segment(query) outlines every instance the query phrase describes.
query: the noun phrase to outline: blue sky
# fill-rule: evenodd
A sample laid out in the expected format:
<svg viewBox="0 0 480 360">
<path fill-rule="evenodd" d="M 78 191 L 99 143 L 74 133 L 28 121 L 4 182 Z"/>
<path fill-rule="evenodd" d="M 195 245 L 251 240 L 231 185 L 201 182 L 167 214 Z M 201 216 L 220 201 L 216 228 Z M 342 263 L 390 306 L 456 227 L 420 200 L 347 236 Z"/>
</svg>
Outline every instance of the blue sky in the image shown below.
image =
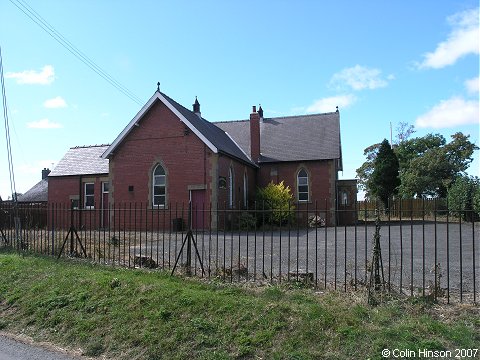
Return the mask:
<svg viewBox="0 0 480 360">
<path fill-rule="evenodd" d="M 41 170 L 45 167 L 52 168 L 71 146 L 111 143 L 155 91 L 157 81 L 161 81 L 161 90 L 189 109 L 198 95 L 203 117 L 211 121 L 247 119 L 253 105 L 261 104 L 266 117 L 335 111 L 335 105 L 340 108 L 344 170 L 340 178 L 354 178 L 356 169 L 364 162 L 363 149 L 370 145 L 390 138 L 390 123 L 394 130 L 401 121 L 415 125 L 417 137 L 432 132 L 448 137 L 458 131 L 471 135 L 471 140 L 479 146 L 479 1 L 220 1 L 185 1 L 1 0 L 0 5 L 0 35 L 17 192 L 23 193 L 40 180 Z M 45 32 L 17 7 L 25 8 L 26 3 L 86 56 L 141 101 L 135 102 L 104 80 Z M 5 139 L 3 125 L 0 140 L 0 194 L 5 200 L 10 193 Z M 480 175 L 478 151 L 468 173 Z"/>
</svg>

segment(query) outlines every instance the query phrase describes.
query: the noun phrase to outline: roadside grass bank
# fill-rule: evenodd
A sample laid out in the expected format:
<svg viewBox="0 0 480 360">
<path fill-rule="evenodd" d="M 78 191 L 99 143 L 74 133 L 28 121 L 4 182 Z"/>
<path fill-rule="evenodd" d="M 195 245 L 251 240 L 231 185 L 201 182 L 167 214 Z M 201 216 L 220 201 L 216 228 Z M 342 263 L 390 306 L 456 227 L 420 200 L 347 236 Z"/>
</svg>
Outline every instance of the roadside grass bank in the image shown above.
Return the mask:
<svg viewBox="0 0 480 360">
<path fill-rule="evenodd" d="M 47 341 L 72 349 L 79 349 L 86 356 L 120 359 L 296 359 L 382 359 L 382 349 L 396 349 L 417 351 L 423 349 L 435 351 L 475 348 L 480 344 L 480 309 L 474 305 L 435 305 L 419 299 L 391 298 L 376 307 L 367 306 L 365 293 L 317 292 L 291 284 L 256 287 L 252 284 L 230 285 L 218 282 L 172 277 L 166 272 L 122 269 L 71 260 L 61 260 L 31 255 L 23 256 L 0 249 L 0 331 L 28 335 L 38 341 Z"/>
</svg>

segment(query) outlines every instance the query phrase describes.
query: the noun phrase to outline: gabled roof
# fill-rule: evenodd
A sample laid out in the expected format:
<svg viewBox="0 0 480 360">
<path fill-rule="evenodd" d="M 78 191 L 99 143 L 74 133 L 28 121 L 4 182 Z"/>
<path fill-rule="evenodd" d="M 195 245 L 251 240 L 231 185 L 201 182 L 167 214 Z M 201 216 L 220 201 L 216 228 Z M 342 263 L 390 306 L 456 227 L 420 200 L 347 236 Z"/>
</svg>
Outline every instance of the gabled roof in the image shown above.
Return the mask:
<svg viewBox="0 0 480 360">
<path fill-rule="evenodd" d="M 272 118 L 265 118 L 260 121 L 260 162 L 299 161 L 341 159 L 340 126 L 339 111 L 330 113 Z M 217 122 L 215 124 L 229 134 L 246 153 L 250 154 L 250 124 L 249 120 Z"/>
<path fill-rule="evenodd" d="M 242 148 L 238 146 L 232 138 L 221 129 L 178 103 L 160 91 L 156 91 L 155 93 L 106 150 L 101 157 L 105 159 L 109 157 L 128 135 L 135 125 L 139 123 L 144 115 L 158 100 L 164 104 L 194 133 L 209 147 L 212 152 L 217 153 L 223 153 L 231 156 L 252 166 L 256 166 Z"/>
<path fill-rule="evenodd" d="M 101 155 L 105 152 L 109 145 L 96 145 L 92 146 L 79 146 L 70 148 L 54 169 L 50 172 L 49 177 L 80 175 L 107 174 L 109 173 L 109 160 L 101 157 Z"/>
<path fill-rule="evenodd" d="M 25 193 L 17 197 L 17 201 L 23 203 L 27 202 L 29 203 L 48 202 L 48 177 L 40 181 Z"/>
</svg>

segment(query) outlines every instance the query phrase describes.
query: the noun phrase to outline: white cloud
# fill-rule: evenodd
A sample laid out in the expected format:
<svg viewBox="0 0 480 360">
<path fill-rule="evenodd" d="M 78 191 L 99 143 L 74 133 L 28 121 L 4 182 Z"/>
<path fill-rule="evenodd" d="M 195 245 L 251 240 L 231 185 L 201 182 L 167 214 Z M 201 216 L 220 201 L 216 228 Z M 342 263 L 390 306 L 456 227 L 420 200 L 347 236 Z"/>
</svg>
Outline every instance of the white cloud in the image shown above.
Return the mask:
<svg viewBox="0 0 480 360">
<path fill-rule="evenodd" d="M 26 70 L 21 72 L 13 73 L 8 73 L 4 76 L 7 78 L 17 79 L 16 80 L 18 84 L 37 84 L 46 85 L 50 84 L 54 81 L 55 77 L 54 68 L 50 65 L 45 65 L 40 72 L 33 70 Z"/>
<path fill-rule="evenodd" d="M 469 79 L 464 82 L 465 86 L 468 92 L 471 94 L 479 93 L 480 83 L 479 77 L 478 76 L 475 78 Z"/>
<path fill-rule="evenodd" d="M 59 123 L 52 122 L 48 119 L 46 118 L 38 121 L 35 121 L 27 123 L 27 126 L 28 128 L 45 129 L 62 128 L 64 126 Z"/>
<path fill-rule="evenodd" d="M 357 64 L 354 67 L 346 68 L 335 74 L 330 81 L 330 85 L 334 87 L 341 88 L 347 85 L 354 90 L 373 89 L 385 87 L 389 84 L 387 80 L 392 80 L 395 78 L 393 74 L 388 75 L 386 79 L 381 77 L 381 70 L 373 68 L 364 67 Z"/>
<path fill-rule="evenodd" d="M 66 102 L 62 97 L 58 96 L 57 97 L 50 99 L 46 100 L 44 103 L 44 107 L 49 108 L 62 108 L 67 107 L 67 103 Z"/>
<path fill-rule="evenodd" d="M 460 58 L 469 54 L 479 54 L 479 41 L 480 37 L 479 20 L 479 8 L 476 8 L 455 14 L 447 19 L 452 27 L 452 30 L 445 41 L 440 42 L 435 50 L 424 55 L 424 61 L 417 66 L 420 68 L 431 68 L 438 69 L 453 64 Z"/>
<path fill-rule="evenodd" d="M 356 101 L 356 96 L 349 94 L 347 95 L 342 95 L 331 97 L 324 98 L 317 100 L 306 109 L 306 113 L 318 113 L 331 112 L 336 111 L 336 107 L 337 105 L 340 109 L 348 107 Z"/>
<path fill-rule="evenodd" d="M 465 100 L 460 97 L 454 97 L 442 101 L 427 112 L 416 119 L 416 126 L 420 128 L 448 128 L 462 125 L 475 124 L 479 124 L 479 102 L 472 100 Z"/>
</svg>

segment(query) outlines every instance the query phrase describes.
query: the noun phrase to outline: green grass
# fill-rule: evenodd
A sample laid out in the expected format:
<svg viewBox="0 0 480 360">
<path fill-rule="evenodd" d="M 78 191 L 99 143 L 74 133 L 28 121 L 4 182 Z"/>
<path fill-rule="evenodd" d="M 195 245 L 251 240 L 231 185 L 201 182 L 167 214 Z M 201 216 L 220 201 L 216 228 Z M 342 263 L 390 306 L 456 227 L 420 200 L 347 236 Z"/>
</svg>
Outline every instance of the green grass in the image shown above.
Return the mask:
<svg viewBox="0 0 480 360">
<path fill-rule="evenodd" d="M 480 343 L 480 322 L 478 306 L 436 306 L 425 302 L 402 299 L 391 299 L 376 307 L 368 307 L 364 294 L 328 292 L 316 295 L 312 290 L 273 286 L 243 288 L 220 283 L 176 278 L 162 272 L 119 269 L 80 262 L 0 252 L 0 330 L 13 333 L 23 333 L 37 340 L 53 342 L 65 347 L 81 348 L 85 355 L 122 359 L 256 359 L 314 359 L 325 358 L 348 359 L 382 359 L 381 350 L 385 348 L 444 350 L 459 348 L 473 348 Z"/>
</svg>

